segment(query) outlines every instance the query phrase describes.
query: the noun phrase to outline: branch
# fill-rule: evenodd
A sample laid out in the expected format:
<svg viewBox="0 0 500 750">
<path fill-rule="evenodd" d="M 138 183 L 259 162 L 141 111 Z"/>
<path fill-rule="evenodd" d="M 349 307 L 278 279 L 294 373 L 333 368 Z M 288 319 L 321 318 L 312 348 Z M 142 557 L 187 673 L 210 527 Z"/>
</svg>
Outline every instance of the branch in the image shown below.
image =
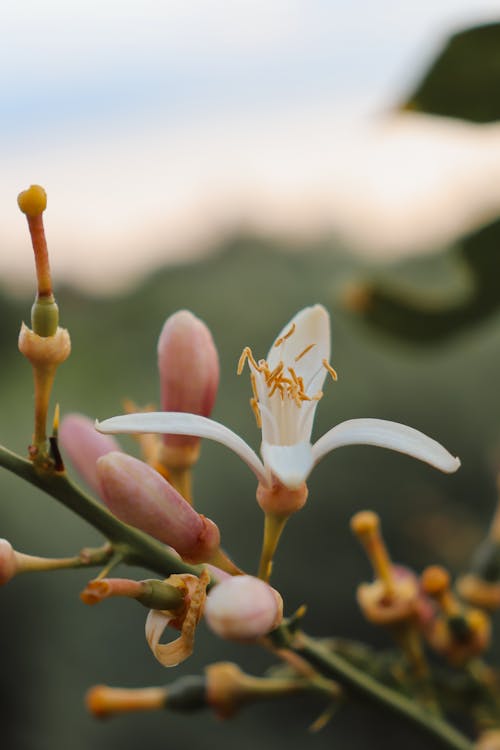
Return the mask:
<svg viewBox="0 0 500 750">
<path fill-rule="evenodd" d="M 299 654 L 318 667 L 326 674 L 337 679 L 361 697 L 367 698 L 385 708 L 405 718 L 438 741 L 442 747 L 451 750 L 473 750 L 475 745 L 448 723 L 434 714 L 430 713 L 413 700 L 407 698 L 396 691 L 382 684 L 353 665 L 340 655 L 326 649 L 314 639 L 301 632 L 291 637 L 285 630 L 284 637 L 290 639 L 289 648 Z"/>
<path fill-rule="evenodd" d="M 124 562 L 142 566 L 164 577 L 177 573 L 190 573 L 198 576 L 202 567 L 186 564 L 164 545 L 146 534 L 121 522 L 103 506 L 70 481 L 66 473 L 38 469 L 31 463 L 0 445 L 0 465 L 50 495 L 102 533 L 113 545 L 114 549 L 122 554 Z"/>
</svg>

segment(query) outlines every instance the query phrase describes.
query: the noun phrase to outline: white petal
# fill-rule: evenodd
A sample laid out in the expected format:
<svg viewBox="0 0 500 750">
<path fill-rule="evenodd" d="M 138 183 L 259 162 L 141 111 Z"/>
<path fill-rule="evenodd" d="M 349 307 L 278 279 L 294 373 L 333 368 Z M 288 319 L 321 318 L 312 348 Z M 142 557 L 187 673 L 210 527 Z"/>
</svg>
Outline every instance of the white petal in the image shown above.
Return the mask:
<svg viewBox="0 0 500 750">
<path fill-rule="evenodd" d="M 312 451 L 315 465 L 328 453 L 339 446 L 358 444 L 364 444 L 387 448 L 409 455 L 426 462 L 446 473 L 453 473 L 460 467 L 460 460 L 454 457 L 439 443 L 413 428 L 394 422 L 375 419 L 356 419 L 343 422 L 330 430 L 325 434 L 314 444 Z"/>
<path fill-rule="evenodd" d="M 202 416 L 179 412 L 145 412 L 114 417 L 100 422 L 96 422 L 96 428 L 99 432 L 108 433 L 157 433 L 196 436 L 202 438 L 207 438 L 225 445 L 238 455 L 252 470 L 261 482 L 268 485 L 267 474 L 262 463 L 257 455 L 244 440 L 235 433 L 220 423 Z"/>
<path fill-rule="evenodd" d="M 295 332 L 278 347 L 274 343 L 268 355 L 268 363 L 271 371 L 282 358 L 286 367 L 291 367 L 304 379 L 305 389 L 309 395 L 313 395 L 321 389 L 326 375 L 326 371 L 322 363 L 323 359 L 330 360 L 330 327 L 329 314 L 323 306 L 317 305 L 305 308 L 297 313 L 281 331 L 276 340 L 283 338 L 295 324 Z M 296 358 L 311 344 L 315 344 L 313 348 L 296 362 Z"/>
<path fill-rule="evenodd" d="M 265 465 L 272 473 L 277 478 L 289 489 L 298 489 L 306 479 L 314 465 L 311 444 L 304 442 L 286 446 L 280 445 L 274 445 L 263 442 L 261 450 Z"/>
</svg>

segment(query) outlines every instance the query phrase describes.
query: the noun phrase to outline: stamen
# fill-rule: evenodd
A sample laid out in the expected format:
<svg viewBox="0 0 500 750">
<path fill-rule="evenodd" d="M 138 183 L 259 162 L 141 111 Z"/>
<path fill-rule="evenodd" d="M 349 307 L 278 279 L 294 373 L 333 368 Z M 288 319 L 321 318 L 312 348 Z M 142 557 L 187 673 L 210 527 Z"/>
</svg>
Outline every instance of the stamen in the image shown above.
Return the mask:
<svg viewBox="0 0 500 750">
<path fill-rule="evenodd" d="M 300 354 L 296 356 L 294 361 L 297 362 L 309 352 L 309 351 L 317 344 L 313 343 L 309 345 L 300 353 Z"/>
<path fill-rule="evenodd" d="M 334 381 L 337 381 L 338 377 L 337 373 L 335 370 L 326 359 L 322 359 L 322 363 L 325 368 L 329 373 Z"/>
<path fill-rule="evenodd" d="M 252 390 L 255 400 L 257 403 L 259 399 L 257 387 L 255 374 L 251 372 L 250 374 Z"/>
<path fill-rule="evenodd" d="M 256 419 L 257 426 L 260 430 L 262 427 L 262 420 L 258 401 L 255 397 L 250 399 L 250 404 L 253 412 Z"/>
<path fill-rule="evenodd" d="M 273 371 L 268 370 L 268 374 L 266 374 L 266 383 L 269 387 L 274 380 L 281 380 L 280 376 L 283 371 L 284 367 L 283 361 L 280 361 Z M 267 362 L 266 365 L 267 367 Z"/>
<path fill-rule="evenodd" d="M 237 371 L 237 375 L 241 375 L 245 364 L 247 359 L 253 367 L 257 370 L 259 370 L 259 367 L 253 356 L 251 349 L 247 345 L 243 351 L 238 362 Z"/>
<path fill-rule="evenodd" d="M 278 339 L 277 340 L 274 345 L 276 348 L 280 346 L 287 339 L 291 336 L 292 336 L 296 328 L 296 324 L 292 323 L 291 327 L 288 332 Z"/>
</svg>

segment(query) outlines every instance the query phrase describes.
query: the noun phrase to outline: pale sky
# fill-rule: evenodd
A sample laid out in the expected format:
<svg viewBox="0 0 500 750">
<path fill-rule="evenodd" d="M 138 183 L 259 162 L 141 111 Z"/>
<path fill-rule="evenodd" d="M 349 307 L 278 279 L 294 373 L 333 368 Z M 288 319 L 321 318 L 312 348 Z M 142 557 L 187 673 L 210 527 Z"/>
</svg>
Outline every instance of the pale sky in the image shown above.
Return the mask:
<svg viewBox="0 0 500 750">
<path fill-rule="evenodd" d="M 160 2 L 24 0 L 21 4 L 2 4 L 0 11 L 0 275 L 7 282 L 33 279 L 28 236 L 14 198 L 32 182 L 44 185 L 49 195 L 46 226 L 55 277 L 102 290 L 122 285 L 153 264 L 200 255 L 224 232 L 241 225 L 294 238 L 337 230 L 358 245 L 388 256 L 423 248 L 500 210 L 500 173 L 500 134 L 495 126 L 484 129 L 460 123 L 434 124 L 410 115 L 396 123 L 380 118 L 410 87 L 449 33 L 471 23 L 500 19 L 500 3 L 477 0 L 410 0 L 403 2 L 356 0 L 164 0 Z M 426 221 L 428 203 L 441 202 L 438 224 Z M 444 217 L 446 207 L 455 208 L 463 202 L 464 208 Z"/>
</svg>

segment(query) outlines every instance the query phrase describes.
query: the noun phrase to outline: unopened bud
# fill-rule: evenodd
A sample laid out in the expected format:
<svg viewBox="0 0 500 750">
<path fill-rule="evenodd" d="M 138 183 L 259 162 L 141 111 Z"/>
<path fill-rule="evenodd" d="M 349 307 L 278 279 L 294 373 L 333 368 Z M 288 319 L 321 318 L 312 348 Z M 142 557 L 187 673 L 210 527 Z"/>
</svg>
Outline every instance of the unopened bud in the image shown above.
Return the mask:
<svg viewBox="0 0 500 750">
<path fill-rule="evenodd" d="M 62 419 L 58 435 L 59 445 L 77 472 L 96 494 L 100 495 L 100 484 L 98 479 L 96 462 L 101 457 L 113 451 L 120 452 L 120 447 L 115 439 L 110 435 L 106 435 L 96 431 L 93 420 L 83 415 L 74 413 L 67 415 Z"/>
<path fill-rule="evenodd" d="M 218 635 L 223 638 L 233 640 L 253 640 L 267 634 L 278 626 L 282 620 L 283 606 L 282 599 L 278 592 L 263 581 L 252 576 L 244 575 L 226 579 L 217 585 L 210 591 L 205 607 L 205 618 L 210 628 Z"/>
<path fill-rule="evenodd" d="M 219 379 L 219 366 L 218 355 L 210 331 L 204 323 L 187 310 L 181 310 L 169 317 L 163 327 L 158 343 L 158 361 L 161 390 L 161 403 L 163 411 L 188 412 L 207 417 L 211 414 L 215 402 Z M 185 448 L 198 449 L 199 438 L 193 436 L 163 435 L 164 445 L 169 448 Z M 171 462 L 175 459 L 175 450 L 171 450 L 169 457 Z M 182 450 L 178 458 L 182 461 Z"/>
<path fill-rule="evenodd" d="M 121 520 L 144 531 L 159 540 L 171 546 L 186 560 L 193 563 L 209 561 L 219 549 L 220 537 L 218 528 L 212 521 L 197 513 L 183 497 L 156 471 L 141 461 L 120 452 L 111 452 L 97 460 L 97 472 L 104 501 L 111 511 Z"/>
</svg>

